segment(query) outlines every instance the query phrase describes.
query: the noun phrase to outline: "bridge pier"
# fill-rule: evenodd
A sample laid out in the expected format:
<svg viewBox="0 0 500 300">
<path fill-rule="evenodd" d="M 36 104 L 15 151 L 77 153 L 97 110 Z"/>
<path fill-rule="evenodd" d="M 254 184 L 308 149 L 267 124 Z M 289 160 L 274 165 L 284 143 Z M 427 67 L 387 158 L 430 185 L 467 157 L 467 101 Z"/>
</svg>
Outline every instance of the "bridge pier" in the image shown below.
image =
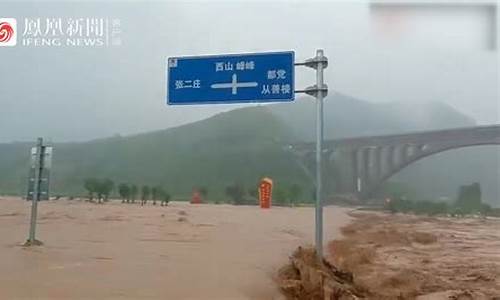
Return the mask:
<svg viewBox="0 0 500 300">
<path fill-rule="evenodd" d="M 394 160 L 395 146 L 390 145 L 392 146 L 387 147 L 386 160 L 387 158 L 387 169 L 386 167 L 387 173 L 390 173 L 390 169 L 391 171 L 394 167 Z"/>
<path fill-rule="evenodd" d="M 378 147 L 377 150 L 377 178 L 379 178 L 382 176 L 383 172 L 383 149 L 382 147 Z"/>
<path fill-rule="evenodd" d="M 407 161 L 409 156 L 408 153 L 409 146 L 408 144 L 404 144 L 403 146 L 402 144 L 400 151 L 401 155 L 400 160 L 398 163 L 399 164 L 403 164 Z"/>
<path fill-rule="evenodd" d="M 370 148 L 366 148 L 362 150 L 362 168 L 361 187 L 361 193 L 364 194 L 370 183 Z"/>
<path fill-rule="evenodd" d="M 358 180 L 359 176 L 359 172 L 358 155 L 358 151 L 359 150 L 355 149 L 351 151 L 351 166 L 352 176 L 351 181 L 352 187 L 351 191 L 355 192 L 359 192 Z"/>
</svg>

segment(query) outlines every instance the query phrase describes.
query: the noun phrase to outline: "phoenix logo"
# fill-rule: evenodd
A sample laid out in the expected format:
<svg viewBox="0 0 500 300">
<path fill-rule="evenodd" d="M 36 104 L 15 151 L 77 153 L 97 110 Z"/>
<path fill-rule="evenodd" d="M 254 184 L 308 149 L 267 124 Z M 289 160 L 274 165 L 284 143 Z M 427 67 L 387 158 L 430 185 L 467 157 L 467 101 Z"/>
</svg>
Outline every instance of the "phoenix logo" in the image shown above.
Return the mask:
<svg viewBox="0 0 500 300">
<path fill-rule="evenodd" d="M 12 46 L 16 45 L 16 20 L 12 18 L 0 18 L 0 47 L 3 46 Z"/>
<path fill-rule="evenodd" d="M 0 25 L 0 42 L 7 42 L 11 39 L 14 34 L 14 31 L 12 27 L 9 23 L 5 22 L 1 22 Z"/>
</svg>

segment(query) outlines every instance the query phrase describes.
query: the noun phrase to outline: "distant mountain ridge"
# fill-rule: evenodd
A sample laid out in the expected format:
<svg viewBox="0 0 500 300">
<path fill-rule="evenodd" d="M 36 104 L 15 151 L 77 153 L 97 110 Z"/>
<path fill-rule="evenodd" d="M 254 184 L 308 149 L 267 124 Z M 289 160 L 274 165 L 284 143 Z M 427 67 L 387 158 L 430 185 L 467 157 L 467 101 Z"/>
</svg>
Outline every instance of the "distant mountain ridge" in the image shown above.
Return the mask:
<svg viewBox="0 0 500 300">
<path fill-rule="evenodd" d="M 476 122 L 448 105 L 440 102 L 408 103 L 403 102 L 377 103 L 366 102 L 340 93 L 335 93 L 324 100 L 324 131 L 325 139 L 329 139 L 364 136 L 394 134 L 415 131 L 422 131 L 461 127 L 474 126 Z M 314 127 L 316 114 L 315 101 L 312 97 L 298 98 L 294 105 L 278 104 L 268 106 L 272 112 L 288 125 L 300 140 L 310 140 L 314 138 L 315 131 Z"/>
</svg>

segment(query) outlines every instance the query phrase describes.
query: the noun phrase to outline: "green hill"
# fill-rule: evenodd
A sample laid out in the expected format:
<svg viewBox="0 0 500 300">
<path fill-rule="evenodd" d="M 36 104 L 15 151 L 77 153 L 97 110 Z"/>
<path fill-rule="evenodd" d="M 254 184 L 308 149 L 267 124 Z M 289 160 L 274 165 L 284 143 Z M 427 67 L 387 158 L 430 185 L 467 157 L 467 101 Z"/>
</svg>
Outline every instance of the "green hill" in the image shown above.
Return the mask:
<svg viewBox="0 0 500 300">
<path fill-rule="evenodd" d="M 238 182 L 253 188 L 261 176 L 271 176 L 279 187 L 286 187 L 294 183 L 302 185 L 305 197 L 310 197 L 311 183 L 290 153 L 284 152 L 284 146 L 290 143 L 315 140 L 315 103 L 311 97 L 299 99 L 294 104 L 279 104 L 249 107 L 220 114 L 202 121 L 174 128 L 127 137 L 118 136 L 81 143 L 63 143 L 54 145 L 54 166 L 52 176 L 52 194 L 78 195 L 83 194 L 82 181 L 88 177 L 112 178 L 116 183 L 126 182 L 138 184 L 160 184 L 177 196 L 188 197 L 193 187 L 206 186 L 211 197 L 223 197 L 225 186 Z M 468 126 L 474 126 L 474 121 L 440 102 L 417 104 L 390 103 L 384 104 L 373 104 L 337 93 L 328 97 L 325 103 L 325 138 L 331 138 L 383 134 Z M 486 201 L 499 206 L 497 187 L 500 183 L 497 165 L 490 163 L 498 160 L 499 150 L 490 146 L 450 151 L 428 158 L 410 166 L 391 179 L 403 183 L 412 188 L 422 197 L 454 197 L 459 185 L 480 181 Z M 24 194 L 27 179 L 29 144 L 25 143 L 0 144 L 0 194 Z"/>
<path fill-rule="evenodd" d="M 304 180 L 301 170 L 297 168 L 289 154 L 283 151 L 283 144 L 290 139 L 291 134 L 284 124 L 276 118 L 264 107 L 252 107 L 220 114 L 202 121 L 175 128 L 128 137 L 116 137 L 81 143 L 54 144 L 54 165 L 52 177 L 53 194 L 83 194 L 82 181 L 88 177 L 103 177 L 111 178 L 116 182 L 129 182 L 139 184 L 161 184 L 175 195 L 187 195 L 195 186 L 207 186 L 211 195 L 222 195 L 225 187 L 230 184 L 240 182 L 253 187 L 261 176 L 270 176 L 290 183 Z M 27 162 L 27 154 L 31 145 L 25 144 L 0 145 L 0 168 L 7 171 L 0 175 L 0 191 L 7 193 L 20 193 L 23 189 L 26 178 Z"/>
</svg>

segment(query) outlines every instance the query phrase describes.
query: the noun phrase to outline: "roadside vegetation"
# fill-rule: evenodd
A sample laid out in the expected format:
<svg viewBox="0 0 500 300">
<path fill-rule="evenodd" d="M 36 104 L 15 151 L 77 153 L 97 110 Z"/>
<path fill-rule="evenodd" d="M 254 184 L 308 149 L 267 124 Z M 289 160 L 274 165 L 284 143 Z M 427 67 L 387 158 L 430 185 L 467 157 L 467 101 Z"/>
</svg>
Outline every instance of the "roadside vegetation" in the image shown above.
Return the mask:
<svg viewBox="0 0 500 300">
<path fill-rule="evenodd" d="M 83 186 L 86 192 L 87 197 L 90 202 L 104 203 L 108 201 L 115 191 L 122 203 L 135 203 L 138 199 L 141 205 L 146 205 L 149 201 L 155 206 L 159 201 L 161 206 L 167 205 L 171 198 L 170 194 L 164 187 L 157 185 L 140 185 L 125 183 L 121 183 L 116 186 L 112 180 L 107 178 L 102 179 L 96 178 L 88 178 L 83 181 Z M 217 204 L 224 203 L 228 203 L 236 205 L 258 205 L 259 192 L 256 184 L 255 186 L 246 187 L 240 183 L 235 183 L 225 187 L 225 196 L 213 195 L 214 201 L 208 200 L 209 191 L 206 186 L 200 186 L 193 189 L 201 195 L 203 202 Z M 306 203 L 303 199 L 303 191 L 301 186 L 295 183 L 272 188 L 273 192 L 272 200 L 274 206 L 294 206 Z M 178 198 L 181 200 L 187 200 L 187 198 Z"/>
<path fill-rule="evenodd" d="M 109 179 L 105 179 L 89 178 L 84 181 L 84 188 L 88 193 L 88 197 L 90 201 L 94 201 L 94 197 L 98 203 L 102 203 L 104 201 L 108 201 L 110 195 L 113 190 L 114 186 L 114 182 Z"/>
<path fill-rule="evenodd" d="M 481 195 L 481 187 L 477 182 L 470 185 L 464 185 L 459 188 L 457 199 L 452 202 L 439 201 L 421 200 L 419 201 L 407 199 L 403 196 L 386 199 L 385 207 L 392 213 L 402 212 L 403 213 L 410 213 L 434 216 L 435 215 L 446 215 L 459 217 L 467 215 L 500 216 L 500 210 L 492 208 L 489 204 L 482 202 Z"/>
<path fill-rule="evenodd" d="M 122 203 L 134 203 L 137 201 L 142 205 L 146 205 L 149 201 L 155 206 L 158 202 L 162 206 L 167 205 L 172 197 L 166 188 L 160 185 L 150 185 L 146 184 L 140 185 L 132 183 L 123 183 L 117 184 L 112 180 L 108 178 L 86 178 L 83 182 L 83 186 L 86 198 L 91 202 L 101 203 L 109 201 L 109 199 L 120 199 Z M 195 192 L 199 194 L 202 202 L 218 204 L 224 203 L 236 205 L 259 205 L 259 196 L 258 183 L 251 185 L 247 185 L 237 182 L 225 187 L 223 195 L 217 192 L 209 193 L 209 187 L 202 185 L 195 186 L 192 190 L 193 194 L 185 195 L 177 195 L 176 199 L 180 201 L 190 201 Z M 276 206 L 295 206 L 310 203 L 312 199 L 305 199 L 303 191 L 303 187 L 296 183 L 289 184 L 285 183 L 273 186 L 272 203 Z M 70 196 L 73 200 L 76 196 Z"/>
<path fill-rule="evenodd" d="M 134 184 L 121 183 L 117 186 L 116 191 L 120 198 L 122 203 L 134 203 L 140 195 L 141 205 L 145 205 L 150 199 L 153 205 L 156 205 L 159 201 L 161 206 L 165 206 L 169 203 L 171 196 L 162 186 L 154 186 L 144 185 L 139 188 Z M 88 178 L 84 180 L 84 187 L 87 192 L 88 201 L 100 203 L 108 201 L 114 190 L 115 184 L 111 179 Z"/>
<path fill-rule="evenodd" d="M 396 185 L 391 186 L 391 193 L 386 194 L 385 209 L 393 213 L 411 213 L 419 215 L 427 215 L 431 216 L 442 215 L 457 217 L 469 215 L 495 216 L 500 217 L 500 209 L 492 208 L 489 204 L 482 202 L 481 188 L 478 182 L 474 184 L 459 186 L 457 198 L 453 201 L 416 200 L 411 192 L 405 191 L 404 187 Z M 112 179 L 86 178 L 83 183 L 89 201 L 100 203 L 107 202 L 115 191 L 122 203 L 135 203 L 138 199 L 141 205 L 145 205 L 149 202 L 156 206 L 157 202 L 162 206 L 167 206 L 171 198 L 170 193 L 163 187 L 159 185 L 141 185 L 122 183 L 116 186 Z M 208 186 L 199 186 L 193 189 L 201 196 L 202 202 L 215 204 L 226 203 L 237 205 L 259 205 L 259 195 L 258 184 L 246 186 L 240 181 L 226 186 L 223 197 L 217 194 L 211 196 L 212 200 L 208 199 L 209 191 Z M 291 184 L 280 183 L 273 186 L 272 201 L 272 206 L 298 206 L 311 203 L 315 196 L 306 200 L 304 196 L 304 191 L 301 185 L 295 183 Z M 189 200 L 192 195 L 176 198 L 180 200 Z"/>
</svg>

